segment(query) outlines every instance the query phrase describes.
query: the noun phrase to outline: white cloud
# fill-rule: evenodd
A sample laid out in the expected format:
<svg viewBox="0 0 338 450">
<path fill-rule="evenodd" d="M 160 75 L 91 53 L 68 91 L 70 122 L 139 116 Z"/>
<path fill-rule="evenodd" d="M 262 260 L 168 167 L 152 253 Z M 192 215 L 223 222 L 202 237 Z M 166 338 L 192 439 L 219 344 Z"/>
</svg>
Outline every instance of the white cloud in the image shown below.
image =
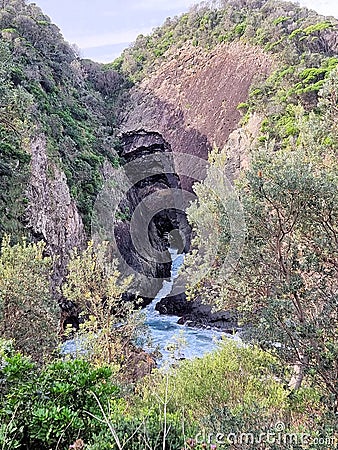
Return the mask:
<svg viewBox="0 0 338 450">
<path fill-rule="evenodd" d="M 116 32 L 97 34 L 82 36 L 72 36 L 71 41 L 76 43 L 81 49 L 88 49 L 102 47 L 124 43 L 128 43 L 134 41 L 139 34 L 148 34 L 152 31 L 152 27 L 142 27 L 144 28 L 125 30 Z"/>
<path fill-rule="evenodd" d="M 334 0 L 299 0 L 299 4 L 302 6 L 305 6 L 309 8 L 314 10 L 320 14 L 324 15 L 333 16 L 337 18 L 338 18 L 338 3 Z"/>
<path fill-rule="evenodd" d="M 147 11 L 151 10 L 154 12 L 161 12 L 177 10 L 183 12 L 188 10 L 191 5 L 198 3 L 198 1 L 190 0 L 142 0 L 143 1 L 136 2 L 132 5 L 129 6 L 129 9 L 142 11 L 147 10 Z"/>
</svg>

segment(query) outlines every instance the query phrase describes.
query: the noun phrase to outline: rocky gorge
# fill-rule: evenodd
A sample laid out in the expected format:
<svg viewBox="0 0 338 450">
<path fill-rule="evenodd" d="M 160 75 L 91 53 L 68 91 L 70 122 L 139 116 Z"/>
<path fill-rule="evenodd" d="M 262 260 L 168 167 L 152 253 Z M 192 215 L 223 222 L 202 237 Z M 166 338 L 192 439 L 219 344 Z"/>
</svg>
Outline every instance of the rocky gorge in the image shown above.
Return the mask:
<svg viewBox="0 0 338 450">
<path fill-rule="evenodd" d="M 192 237 L 185 210 L 195 198 L 194 184 L 205 179 L 208 155 L 214 146 L 225 149 L 227 158 L 224 175 L 232 183 L 250 163 L 250 149 L 261 138 L 264 125 L 264 110 L 249 105 L 264 84 L 283 64 L 276 53 L 259 44 L 246 18 L 241 29 L 236 21 L 235 7 L 229 4 L 228 16 L 216 10 L 215 38 L 198 28 L 196 34 L 204 44 L 199 45 L 193 40 L 182 40 L 182 25 L 189 15 L 168 22 L 173 34 L 177 33 L 177 45 L 167 45 L 165 33 L 148 37 L 140 36 L 133 47 L 125 51 L 121 58 L 109 65 L 102 65 L 80 58 L 65 41 L 59 31 L 36 5 L 16 0 L 0 10 L 3 51 L 13 54 L 12 62 L 3 78 L 11 93 L 22 96 L 22 102 L 17 107 L 17 120 L 20 137 L 2 122 L 8 145 L 21 148 L 17 154 L 4 151 L 2 189 L 6 193 L 1 200 L 1 210 L 4 216 L 1 235 L 8 233 L 46 242 L 48 255 L 54 256 L 53 289 L 67 320 L 74 321 L 76 306 L 67 304 L 59 293 L 72 249 L 84 247 L 86 241 L 98 232 L 96 216 L 101 194 L 111 181 L 121 189 L 124 181 L 129 186 L 115 206 L 115 218 L 106 213 L 99 224 L 114 242 L 112 252 L 119 257 L 122 273 L 136 275 L 132 293 L 125 296 L 132 299 L 140 291 L 144 305 L 149 304 L 170 274 L 169 239 L 174 237 L 184 253 L 190 250 Z M 235 322 L 228 312 L 215 313 L 198 298 L 189 303 L 182 292 L 160 302 L 158 309 L 162 314 L 180 314 L 182 322 L 232 328 Z M 331 57 L 338 48 L 333 23 L 314 31 L 316 43 L 312 39 L 309 49 Z M 300 21 L 308 17 L 300 7 L 295 13 L 290 5 L 279 6 L 278 12 L 259 2 L 251 8 L 258 15 L 298 14 Z M 295 27 L 294 22 L 289 30 L 282 20 L 276 29 L 276 48 Z M 190 16 L 199 20 L 209 14 L 207 7 L 202 6 Z M 303 40 L 290 43 L 295 55 L 304 44 Z M 152 38 L 165 48 L 151 53 Z M 267 35 L 274 36 L 267 23 L 262 19 Z M 310 106 L 314 94 L 309 91 L 305 94 Z M 232 27 L 227 39 L 222 33 L 226 27 Z M 125 171 L 123 183 L 118 173 L 120 168 Z M 315 21 L 315 16 L 305 19 Z"/>
</svg>

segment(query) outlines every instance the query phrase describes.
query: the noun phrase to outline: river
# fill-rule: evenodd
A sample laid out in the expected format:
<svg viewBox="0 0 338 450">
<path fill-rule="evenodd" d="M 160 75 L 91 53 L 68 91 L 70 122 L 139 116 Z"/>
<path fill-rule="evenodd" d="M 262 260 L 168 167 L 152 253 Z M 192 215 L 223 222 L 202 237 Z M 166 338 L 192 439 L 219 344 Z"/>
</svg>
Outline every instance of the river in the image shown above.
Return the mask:
<svg viewBox="0 0 338 450">
<path fill-rule="evenodd" d="M 184 264 L 184 254 L 178 254 L 177 249 L 169 249 L 172 260 L 171 277 L 169 281 L 164 281 L 161 289 L 153 301 L 145 308 L 146 322 L 149 328 L 150 336 L 150 342 L 144 346 L 144 350 L 161 355 L 158 360 L 158 364 L 161 365 L 173 359 L 173 351 L 168 348 L 174 344 L 179 347 L 175 355 L 176 359 L 189 359 L 198 357 L 217 348 L 218 342 L 224 337 L 230 339 L 241 340 L 237 335 L 232 336 L 216 329 L 196 328 L 178 324 L 179 316 L 162 315 L 155 309 L 156 305 L 160 300 L 169 295 L 173 287 L 174 281 L 178 276 L 180 267 Z M 62 347 L 62 354 L 68 354 L 85 353 L 81 348 L 81 342 L 74 340 L 67 340 Z"/>
<path fill-rule="evenodd" d="M 171 358 L 173 354 L 172 350 L 168 350 L 168 346 L 178 344 L 179 349 L 175 357 L 189 359 L 196 357 L 201 357 L 204 353 L 210 352 L 216 348 L 218 343 L 223 337 L 238 340 L 238 336 L 229 335 L 215 329 L 195 328 L 177 324 L 180 317 L 176 316 L 160 315 L 155 308 L 157 303 L 163 298 L 169 295 L 173 287 L 174 280 L 178 277 L 178 272 L 184 261 L 184 254 L 178 254 L 177 249 L 169 249 L 172 259 L 171 280 L 163 282 L 163 286 L 151 304 L 147 306 L 145 310 L 146 316 L 146 324 L 150 327 L 151 343 L 144 348 L 148 351 L 159 351 L 162 356 L 159 362 L 161 364 Z"/>
</svg>

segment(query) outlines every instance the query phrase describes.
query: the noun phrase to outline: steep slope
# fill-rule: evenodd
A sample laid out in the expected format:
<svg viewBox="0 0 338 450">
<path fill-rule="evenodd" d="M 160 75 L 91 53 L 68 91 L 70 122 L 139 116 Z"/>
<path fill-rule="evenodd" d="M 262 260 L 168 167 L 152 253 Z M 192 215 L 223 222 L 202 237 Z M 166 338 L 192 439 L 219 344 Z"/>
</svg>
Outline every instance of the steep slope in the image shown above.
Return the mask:
<svg viewBox="0 0 338 450">
<path fill-rule="evenodd" d="M 187 189 L 205 176 L 204 165 L 192 158 L 183 158 L 177 155 L 188 153 L 206 160 L 213 145 L 226 149 L 227 161 L 225 173 L 230 181 L 234 181 L 242 169 L 247 168 L 250 162 L 250 151 L 269 142 L 269 146 L 274 145 L 274 151 L 284 148 L 292 151 L 299 135 L 297 119 L 300 110 L 304 110 L 306 116 L 316 112 L 319 91 L 338 63 L 338 23 L 336 19 L 321 17 L 314 12 L 290 3 L 267 1 L 221 1 L 218 5 L 195 7 L 190 13 L 168 21 L 148 37 L 141 36 L 133 47 L 127 50 L 114 65 L 136 81 L 126 102 L 129 108 L 120 115 L 122 128 L 128 130 L 141 127 L 162 133 L 171 146 L 176 157 L 176 170 Z M 227 325 L 228 315 L 221 311 L 215 318 L 198 297 L 196 303 L 186 302 L 184 293 L 162 300 L 159 309 L 177 315 L 184 315 L 184 319 L 195 323 Z M 185 179 L 187 166 L 195 164 L 194 178 Z"/>
<path fill-rule="evenodd" d="M 82 247 L 91 236 L 91 228 L 96 199 L 104 184 L 118 177 L 115 172 L 121 165 L 129 162 L 127 137 L 116 138 L 119 132 L 115 122 L 117 99 L 132 84 L 115 70 L 87 60 L 81 60 L 71 46 L 65 42 L 60 32 L 35 4 L 28 4 L 23 0 L 11 0 L 2 3 L 0 10 L 0 77 L 1 81 L 0 100 L 0 191 L 0 238 L 6 233 L 10 233 L 14 241 L 24 235 L 33 240 L 44 240 L 47 244 L 47 252 L 55 257 L 53 283 L 55 289 L 62 282 L 71 250 L 75 247 Z M 148 261 L 141 255 L 132 253 L 127 236 L 126 220 L 121 214 L 114 217 L 118 235 L 122 244 L 120 255 L 123 260 L 130 261 L 134 269 L 154 279 L 154 288 L 149 288 L 150 296 L 155 294 L 161 285 L 161 279 L 170 275 L 170 264 Z M 167 213 L 153 221 L 148 232 L 155 245 L 163 250 L 165 240 L 163 234 L 179 225 L 176 213 Z M 173 176 L 164 184 L 160 178 L 148 181 L 152 193 L 171 187 L 179 188 L 179 180 Z M 135 203 L 148 194 L 143 186 L 135 186 L 130 196 L 130 208 L 137 208 Z M 148 135 L 149 148 L 153 150 L 154 136 Z"/>
<path fill-rule="evenodd" d="M 268 1 L 225 0 L 194 8 L 188 13 L 168 21 L 149 36 L 142 36 L 112 65 L 102 65 L 79 58 L 74 49 L 65 42 L 58 29 L 38 7 L 23 0 L 8 0 L 0 6 L 0 216 L 0 236 L 8 232 L 16 239 L 23 235 L 35 240 L 45 239 L 49 254 L 58 255 L 54 276 L 56 286 L 62 281 L 70 251 L 75 246 L 81 247 L 90 236 L 95 203 L 105 183 L 112 181 L 118 185 L 117 169 L 132 162 L 141 175 L 150 155 L 174 153 L 174 161 L 167 166 L 153 160 L 158 172 L 155 177 L 145 171 L 144 179 L 132 185 L 111 223 L 120 243 L 116 248 L 122 260 L 153 281 L 150 298 L 169 272 L 168 260 L 153 260 L 130 246 L 130 226 L 138 203 L 148 202 L 145 215 L 154 218 L 138 229 L 154 249 L 164 250 L 168 245 L 168 233 L 178 229 L 182 247 L 189 248 L 189 231 L 184 212 L 189 199 L 181 194 L 181 187 L 191 189 L 194 181 L 203 179 L 206 159 L 213 144 L 222 147 L 228 143 L 228 175 L 232 180 L 241 168 L 248 163 L 247 143 L 258 139 L 263 142 L 267 134 L 276 136 L 276 146 L 288 146 L 298 135 L 292 125 L 298 102 L 309 112 L 316 104 L 318 91 L 330 72 L 337 64 L 337 20 L 325 18 L 291 3 Z M 173 207 L 166 207 L 167 193 L 179 191 Z M 160 214 L 155 201 L 150 200 L 152 196 L 162 200 Z M 186 154 L 194 156 L 196 160 L 179 158 Z"/>
<path fill-rule="evenodd" d="M 4 142 L 1 153 L 4 163 L 13 168 L 7 176 L 15 176 L 19 172 L 29 172 L 29 166 L 24 170 L 24 162 L 28 164 L 37 147 L 48 155 L 49 179 L 53 177 L 53 171 L 56 166 L 65 174 L 68 186 L 80 212 L 87 228 L 90 223 L 90 216 L 93 203 L 101 183 L 100 168 L 106 158 L 116 165 L 117 159 L 112 139 L 113 113 L 106 104 L 110 101 L 123 82 L 118 74 L 112 71 L 103 72 L 98 64 L 85 61 L 80 61 L 73 49 L 65 42 L 56 26 L 34 4 L 26 5 L 26 1 L 14 1 L 4 2 L 0 12 L 1 41 L 3 72 L 3 78 L 7 85 L 7 95 L 11 96 L 11 101 L 4 102 L 1 118 L 13 113 L 11 102 L 16 102 L 18 111 L 11 121 L 11 130 L 5 120 L 1 120 L 1 125 L 9 140 L 10 132 L 17 138 L 12 140 L 11 153 Z M 8 227 L 2 227 L 2 233 L 8 231 L 15 234 L 15 223 Z M 26 173 L 26 179 L 22 186 L 22 199 L 30 176 Z M 19 151 L 25 155 L 25 161 L 21 162 L 15 154 Z M 16 219 L 17 223 L 24 222 L 24 217 L 20 214 Z M 38 146 L 32 144 L 37 138 L 40 142 Z M 6 216 L 6 198 L 3 211 Z M 15 184 L 7 180 L 8 186 Z M 107 84 L 109 89 L 106 95 Z"/>
<path fill-rule="evenodd" d="M 167 58 L 155 72 L 131 89 L 129 111 L 122 121 L 122 128 L 129 131 L 140 128 L 159 131 L 171 145 L 174 152 L 191 154 L 199 158 L 207 159 L 213 144 L 221 148 L 236 128 L 242 116 L 236 107 L 247 99 L 251 84 L 266 78 L 271 72 L 274 65 L 273 58 L 259 48 L 239 42 L 234 42 L 229 44 L 217 45 L 212 51 L 188 45 L 176 50 L 168 51 Z M 184 168 L 177 167 L 178 171 L 184 173 Z"/>
<path fill-rule="evenodd" d="M 254 139 L 259 133 L 259 121 L 263 120 L 265 113 L 258 108 L 249 110 L 248 97 L 254 105 L 255 97 L 266 95 L 266 104 L 278 89 L 286 91 L 284 97 L 273 100 L 277 116 L 290 104 L 302 103 L 310 108 L 316 104 L 316 95 L 326 76 L 337 63 L 336 57 L 338 50 L 337 19 L 320 17 L 316 13 L 293 3 L 269 1 L 225 0 L 195 7 L 187 14 L 168 20 L 150 36 L 140 36 L 133 47 L 127 50 L 113 65 L 136 82 L 126 100 L 127 111 L 123 110 L 120 119 L 124 130 L 143 128 L 160 132 L 171 145 L 174 153 L 189 153 L 205 159 L 214 144 L 220 147 L 225 146 L 231 133 L 238 128 L 241 116 L 246 115 L 243 123 L 249 120 L 250 112 L 256 110 L 256 114 L 244 133 L 250 133 Z M 239 167 L 234 154 L 230 159 L 228 174 L 231 179 Z M 236 132 L 231 140 L 241 153 L 238 143 L 242 132 Z M 271 82 L 264 92 L 261 87 L 268 78 Z M 178 172 L 184 173 L 184 168 L 178 168 Z M 191 188 L 191 180 L 186 185 Z"/>
</svg>

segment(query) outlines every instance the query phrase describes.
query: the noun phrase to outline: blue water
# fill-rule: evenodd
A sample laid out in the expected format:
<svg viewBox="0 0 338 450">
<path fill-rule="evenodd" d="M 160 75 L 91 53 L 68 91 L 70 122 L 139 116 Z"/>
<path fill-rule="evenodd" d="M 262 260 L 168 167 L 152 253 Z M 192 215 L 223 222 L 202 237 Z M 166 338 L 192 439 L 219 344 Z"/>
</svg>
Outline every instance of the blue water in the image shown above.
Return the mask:
<svg viewBox="0 0 338 450">
<path fill-rule="evenodd" d="M 167 362 L 171 362 L 176 359 L 189 359 L 201 356 L 216 349 L 219 343 L 222 338 L 234 339 L 240 341 L 240 337 L 223 333 L 215 329 L 195 328 L 177 324 L 180 317 L 176 316 L 162 315 L 155 309 L 156 304 L 162 299 L 171 293 L 175 279 L 179 276 L 179 270 L 183 264 L 184 260 L 184 255 L 179 253 L 174 249 L 169 249 L 171 254 L 172 262 L 171 276 L 170 281 L 164 281 L 162 288 L 158 293 L 152 303 L 145 308 L 146 320 L 150 333 L 150 343 L 144 346 L 145 350 L 152 353 L 154 352 L 159 355 L 158 362 L 160 366 Z M 73 339 L 65 342 L 61 350 L 63 354 L 81 354 L 85 353 L 83 342 L 78 339 Z M 176 351 L 170 350 L 173 345 L 177 347 Z"/>
<path fill-rule="evenodd" d="M 173 287 L 174 280 L 178 277 L 180 268 L 183 264 L 184 260 L 184 255 L 180 254 L 174 249 L 169 249 L 172 259 L 172 264 L 171 277 L 170 281 L 164 281 L 163 286 L 151 304 L 145 309 L 146 317 L 146 323 L 149 327 L 151 336 L 151 344 L 146 347 L 146 351 L 159 351 L 162 356 L 162 363 L 170 359 L 174 356 L 178 359 L 183 358 L 189 359 L 201 356 L 217 348 L 219 341 L 224 337 L 239 340 L 239 336 L 232 336 L 213 329 L 194 328 L 177 324 L 179 317 L 175 316 L 161 315 L 155 309 L 156 304 L 163 298 L 170 294 Z M 178 349 L 175 353 L 167 348 L 178 343 Z"/>
</svg>

